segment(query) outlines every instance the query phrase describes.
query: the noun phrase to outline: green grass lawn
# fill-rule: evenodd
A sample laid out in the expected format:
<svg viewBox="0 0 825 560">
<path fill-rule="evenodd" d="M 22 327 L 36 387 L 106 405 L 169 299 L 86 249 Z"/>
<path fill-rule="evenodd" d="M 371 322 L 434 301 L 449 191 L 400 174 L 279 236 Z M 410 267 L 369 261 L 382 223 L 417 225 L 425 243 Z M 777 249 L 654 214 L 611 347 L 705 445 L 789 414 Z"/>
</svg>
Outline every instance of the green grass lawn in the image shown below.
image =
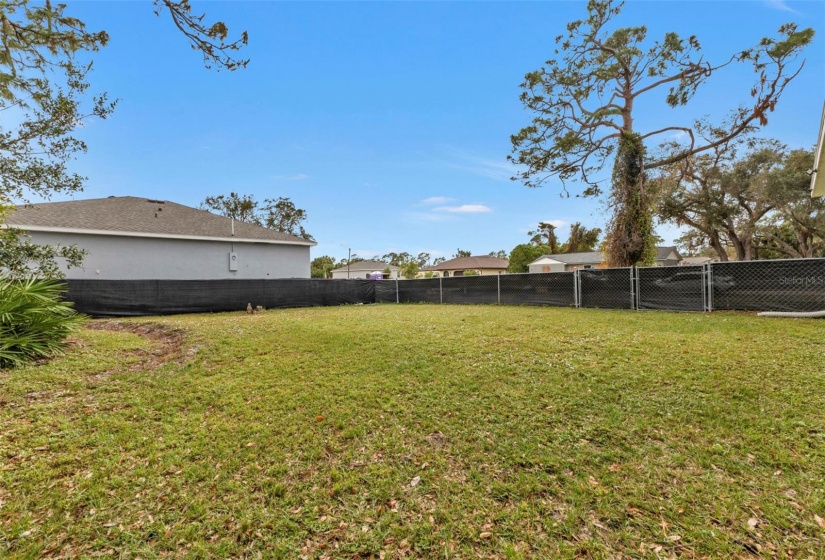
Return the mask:
<svg viewBox="0 0 825 560">
<path fill-rule="evenodd" d="M 124 558 L 557 558 L 825 558 L 825 321 L 760 318 L 735 314 L 689 314 L 482 306 L 384 305 L 268 311 L 262 314 L 214 314 L 124 321 L 131 324 L 157 323 L 183 334 L 180 351 L 165 358 L 159 341 L 130 333 L 85 329 L 60 360 L 0 373 L 0 555 L 15 558 L 117 556 Z"/>
</svg>

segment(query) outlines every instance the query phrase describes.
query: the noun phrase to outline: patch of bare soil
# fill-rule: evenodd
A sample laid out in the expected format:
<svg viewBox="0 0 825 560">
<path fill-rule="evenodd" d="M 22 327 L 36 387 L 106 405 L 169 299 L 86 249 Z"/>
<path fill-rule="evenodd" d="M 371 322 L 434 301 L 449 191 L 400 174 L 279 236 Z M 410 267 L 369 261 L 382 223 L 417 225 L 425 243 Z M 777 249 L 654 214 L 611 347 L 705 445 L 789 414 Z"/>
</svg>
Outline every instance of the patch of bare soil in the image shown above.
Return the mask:
<svg viewBox="0 0 825 560">
<path fill-rule="evenodd" d="M 138 356 L 139 360 L 121 371 L 144 371 L 156 368 L 171 361 L 182 363 L 194 354 L 197 348 L 186 348 L 186 331 L 156 323 L 125 323 L 107 320 L 90 322 L 85 326 L 89 329 L 131 333 L 146 338 L 154 343 L 151 349 L 138 349 L 131 352 L 132 356 Z M 107 372 L 96 376 L 96 378 L 104 377 L 116 372 Z"/>
</svg>

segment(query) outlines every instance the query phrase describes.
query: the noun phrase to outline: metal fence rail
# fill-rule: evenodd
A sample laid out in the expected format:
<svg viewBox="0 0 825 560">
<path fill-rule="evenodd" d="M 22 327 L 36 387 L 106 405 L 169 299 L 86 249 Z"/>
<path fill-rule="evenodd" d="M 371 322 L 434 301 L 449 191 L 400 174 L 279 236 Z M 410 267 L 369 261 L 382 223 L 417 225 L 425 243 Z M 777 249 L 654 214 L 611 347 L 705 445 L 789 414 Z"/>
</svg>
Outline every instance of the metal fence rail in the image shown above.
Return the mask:
<svg viewBox="0 0 825 560">
<path fill-rule="evenodd" d="M 294 279 L 272 280 L 69 280 L 67 297 L 79 311 L 95 316 L 123 316 L 242 310 L 249 304 L 271 308 L 371 303 L 434 303 L 536 305 L 620 309 L 696 311 L 729 310 L 760 311 L 825 311 L 825 259 L 789 259 L 742 262 L 726 262 L 700 266 L 601 269 L 589 269 L 567 272 L 379 281 Z"/>
</svg>

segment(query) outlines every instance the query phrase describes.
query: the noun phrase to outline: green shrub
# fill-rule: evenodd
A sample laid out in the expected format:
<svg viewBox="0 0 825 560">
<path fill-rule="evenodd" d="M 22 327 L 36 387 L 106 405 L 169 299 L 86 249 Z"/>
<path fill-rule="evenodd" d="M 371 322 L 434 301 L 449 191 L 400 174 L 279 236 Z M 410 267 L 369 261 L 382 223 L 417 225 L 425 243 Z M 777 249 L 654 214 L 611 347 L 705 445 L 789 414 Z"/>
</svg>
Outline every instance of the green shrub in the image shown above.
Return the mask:
<svg viewBox="0 0 825 560">
<path fill-rule="evenodd" d="M 56 281 L 32 279 L 22 280 L 0 278 L 0 369 L 18 366 L 26 362 L 55 355 L 62 350 L 65 338 L 80 327 L 86 318 L 72 309 L 72 304 L 61 300 L 64 285 Z"/>
</svg>

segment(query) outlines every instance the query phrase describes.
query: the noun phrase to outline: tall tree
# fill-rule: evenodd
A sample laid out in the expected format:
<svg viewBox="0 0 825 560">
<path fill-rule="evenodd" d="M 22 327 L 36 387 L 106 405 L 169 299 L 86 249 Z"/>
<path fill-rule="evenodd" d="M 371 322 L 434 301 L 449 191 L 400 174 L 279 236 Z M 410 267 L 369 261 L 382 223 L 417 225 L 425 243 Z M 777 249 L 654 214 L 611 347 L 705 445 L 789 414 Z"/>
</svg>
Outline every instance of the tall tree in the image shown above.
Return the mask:
<svg viewBox="0 0 825 560">
<path fill-rule="evenodd" d="M 542 246 L 547 247 L 549 253 L 559 253 L 559 245 L 557 236 L 555 232 L 556 226 L 547 222 L 540 222 L 535 230 L 527 232 L 531 236 L 530 243 L 536 246 Z"/>
<path fill-rule="evenodd" d="M 425 252 L 421 252 L 415 259 L 416 263 L 418 264 L 419 268 L 429 266 L 431 261 L 431 257 L 430 253 Z"/>
<path fill-rule="evenodd" d="M 548 60 L 543 68 L 526 75 L 521 96 L 522 103 L 535 114 L 532 123 L 511 137 L 514 152 L 508 159 L 521 166 L 516 176 L 528 187 L 540 186 L 552 177 L 560 178 L 566 193 L 566 180 L 575 179 L 585 182 L 584 196 L 600 195 L 600 172 L 615 153 L 610 201 L 614 212 L 607 231 L 608 260 L 615 265 L 632 265 L 644 259 L 652 246 L 651 199 L 645 187 L 645 171 L 681 162 L 687 165 L 693 157 L 725 144 L 754 127 L 767 124 L 767 114 L 773 110 L 789 82 L 798 75 L 803 63 L 796 64 L 800 52 L 812 41 L 813 29 L 798 30 L 792 22 L 779 27 L 778 38 L 763 38 L 756 47 L 738 52 L 717 63 L 707 62 L 700 53 L 700 44 L 695 36 L 684 38 L 671 31 L 660 41 L 647 42 L 646 26 L 609 29 L 614 18 L 620 13 L 622 4 L 606 0 L 590 0 L 587 5 L 588 18 L 567 24 L 567 34 L 556 38 L 558 59 Z M 644 99 L 666 88 L 665 102 L 671 107 L 687 105 L 699 87 L 711 76 L 734 62 L 751 63 L 758 78 L 748 90 L 752 101 L 735 109 L 725 122 L 714 125 L 712 138 L 701 138 L 696 125 L 668 124 L 654 130 L 638 131 L 635 118 Z M 668 153 L 652 154 L 645 149 L 646 143 L 678 131 L 689 140 Z"/>
<path fill-rule="evenodd" d="M 67 6 L 46 1 L 37 3 L 26 0 L 1 0 L 0 5 L 0 111 L 7 117 L 0 121 L 0 225 L 13 202 L 27 202 L 34 196 L 48 198 L 56 194 L 69 194 L 82 190 L 85 177 L 71 171 L 68 165 L 76 156 L 86 151 L 87 145 L 73 133 L 88 118 L 107 118 L 115 108 L 115 102 L 109 100 L 107 94 L 89 95 L 91 65 L 88 58 L 107 44 L 110 36 L 104 31 L 88 31 L 84 22 L 67 14 Z M 155 11 L 169 14 L 180 31 L 186 35 L 193 48 L 201 52 L 208 67 L 220 67 L 232 70 L 245 66 L 246 61 L 235 61 L 231 55 L 247 41 L 246 33 L 237 41 L 227 42 L 228 30 L 224 22 L 206 23 L 203 15 L 193 14 L 189 0 L 155 0 Z M 54 258 L 67 255 L 66 247 L 50 253 L 47 249 L 37 250 L 15 230 L 7 230 L 0 238 L 0 250 L 7 262 L 29 263 L 30 271 L 41 274 L 48 270 L 56 270 Z M 74 259 L 83 257 L 79 252 L 65 258 Z"/>
<path fill-rule="evenodd" d="M 224 216 L 240 221 L 256 225 L 309 240 L 313 240 L 312 236 L 306 232 L 302 224 L 308 218 L 305 210 L 296 208 L 293 202 L 288 198 L 264 199 L 263 204 L 259 204 L 252 195 L 241 195 L 231 191 L 229 195 L 208 196 L 201 204 L 201 208 L 213 211 Z"/>
<path fill-rule="evenodd" d="M 398 253 L 394 252 L 390 252 L 390 253 L 383 255 L 380 260 L 394 266 L 400 267 L 405 263 L 412 260 L 412 256 L 406 252 Z"/>
<path fill-rule="evenodd" d="M 595 251 L 599 243 L 599 238 L 601 234 L 602 230 L 598 228 L 589 229 L 583 226 L 579 221 L 571 225 L 568 241 L 563 244 L 560 249 L 560 253 L 567 253 L 590 252 Z"/>
<path fill-rule="evenodd" d="M 509 258 L 507 252 L 503 250 L 498 250 L 500 251 L 490 251 L 489 256 L 500 259 L 505 259 Z"/>
<path fill-rule="evenodd" d="M 472 256 L 470 251 L 464 250 L 458 249 L 457 249 L 455 256 L 454 254 L 453 257 L 455 258 L 468 257 Z"/>
</svg>

